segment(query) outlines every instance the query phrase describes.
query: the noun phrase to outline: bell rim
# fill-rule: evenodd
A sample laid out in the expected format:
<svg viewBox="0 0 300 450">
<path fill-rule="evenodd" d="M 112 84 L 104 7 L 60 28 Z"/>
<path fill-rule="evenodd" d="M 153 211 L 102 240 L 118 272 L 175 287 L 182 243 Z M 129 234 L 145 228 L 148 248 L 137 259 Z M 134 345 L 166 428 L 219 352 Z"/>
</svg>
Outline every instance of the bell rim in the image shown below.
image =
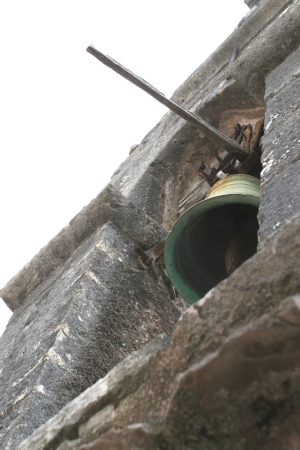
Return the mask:
<svg viewBox="0 0 300 450">
<path fill-rule="evenodd" d="M 183 227 L 187 222 L 190 226 L 196 218 L 199 217 L 199 211 L 203 214 L 204 212 L 225 204 L 233 204 L 240 203 L 254 206 L 258 208 L 260 201 L 260 195 L 238 194 L 227 194 L 225 195 L 220 195 L 202 200 L 191 207 L 183 214 L 178 219 L 174 224 L 167 238 L 165 248 L 165 266 L 171 282 L 179 294 L 188 302 L 192 304 L 204 297 L 208 291 L 205 292 L 202 297 L 193 289 L 182 282 L 180 282 L 181 278 L 173 263 L 176 244 L 182 231 Z"/>
</svg>

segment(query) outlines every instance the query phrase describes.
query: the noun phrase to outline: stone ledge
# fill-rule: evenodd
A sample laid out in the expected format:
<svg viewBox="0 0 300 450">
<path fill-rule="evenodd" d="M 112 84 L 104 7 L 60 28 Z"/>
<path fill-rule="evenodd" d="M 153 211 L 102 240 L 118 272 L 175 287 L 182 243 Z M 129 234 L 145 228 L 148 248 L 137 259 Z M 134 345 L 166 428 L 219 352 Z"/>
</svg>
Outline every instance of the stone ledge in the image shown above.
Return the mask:
<svg viewBox="0 0 300 450">
<path fill-rule="evenodd" d="M 244 3 L 251 9 L 259 7 L 265 0 L 244 0 Z"/>
<path fill-rule="evenodd" d="M 265 100 L 267 103 L 269 99 L 273 97 L 282 89 L 287 85 L 291 84 L 295 79 L 299 77 L 300 73 L 300 62 L 299 64 L 300 56 L 300 47 L 292 53 L 275 69 L 267 76 L 266 83 L 266 87 Z"/>
<path fill-rule="evenodd" d="M 172 97 L 173 100 L 184 105 L 192 99 L 205 85 L 228 65 L 231 52 L 235 48 L 239 48 L 241 52 L 248 47 L 250 42 L 282 12 L 294 0 L 265 0 L 258 8 L 251 11 L 242 19 L 241 23 L 225 41 L 221 45 L 175 92 Z"/>
<path fill-rule="evenodd" d="M 233 64 L 230 71 L 230 75 L 236 80 L 256 99 L 259 104 L 264 105 L 265 87 L 265 77 L 280 64 L 291 53 L 295 51 L 300 44 L 300 6 L 297 0 L 286 2 L 279 2 L 281 6 L 281 14 L 258 35 L 249 44 L 240 54 L 236 61 Z M 261 7 L 256 10 L 258 15 L 262 9 L 268 2 L 265 2 Z"/>
<path fill-rule="evenodd" d="M 14 276 L 0 292 L 0 295 L 11 309 L 14 310 L 18 308 L 28 296 L 32 292 L 53 273 L 63 266 L 63 265 L 74 251 L 102 225 L 110 221 L 117 222 L 120 227 L 134 239 L 137 245 L 150 246 L 154 245 L 166 236 L 166 231 L 155 221 L 149 217 L 142 211 L 129 202 L 125 200 L 113 186 L 109 185 L 94 200 L 77 215 L 72 220 L 68 225 L 43 248 L 19 273 Z M 54 279 L 61 276 L 61 270 L 55 274 Z M 51 279 L 51 283 L 55 280 Z"/>
</svg>

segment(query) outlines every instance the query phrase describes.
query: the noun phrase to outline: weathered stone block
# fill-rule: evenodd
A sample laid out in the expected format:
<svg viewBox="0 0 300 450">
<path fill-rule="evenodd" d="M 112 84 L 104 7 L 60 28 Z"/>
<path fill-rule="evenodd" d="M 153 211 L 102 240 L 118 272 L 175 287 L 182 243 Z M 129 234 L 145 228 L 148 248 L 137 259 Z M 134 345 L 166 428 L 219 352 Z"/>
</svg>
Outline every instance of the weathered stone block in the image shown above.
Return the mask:
<svg viewBox="0 0 300 450">
<path fill-rule="evenodd" d="M 296 50 L 300 43 L 300 8 L 298 2 L 286 1 L 273 1 L 274 7 L 281 7 L 281 12 L 275 20 L 273 26 L 268 26 L 259 34 L 249 44 L 241 53 L 230 69 L 231 76 L 241 84 L 261 105 L 265 105 L 265 79 L 267 75 L 279 65 L 288 54 Z M 262 6 L 256 10 L 259 15 Z"/>
<path fill-rule="evenodd" d="M 295 80 L 282 88 L 274 97 L 270 98 L 267 104 L 265 119 L 265 135 L 267 136 L 273 132 L 278 133 L 278 128 L 280 127 L 284 128 L 286 125 L 286 131 L 295 136 L 298 130 L 296 125 L 292 129 L 289 124 L 285 122 L 290 119 L 299 108 L 300 102 L 300 79 L 296 78 Z"/>
<path fill-rule="evenodd" d="M 45 290 L 45 286 L 50 286 L 62 275 L 68 266 L 68 259 L 81 245 L 85 246 L 84 241 L 93 235 L 95 231 L 109 221 L 116 223 L 135 240 L 136 245 L 151 247 L 167 236 L 166 230 L 157 222 L 145 213 L 144 209 L 127 201 L 112 185 L 108 185 L 91 203 L 72 219 L 70 223 L 37 254 L 0 292 L 1 296 L 12 310 L 16 310 L 31 293 L 36 288 L 36 293 Z"/>
<path fill-rule="evenodd" d="M 108 433 L 90 445 L 95 449 L 110 442 L 111 448 L 120 448 L 125 439 L 134 447 L 135 439 L 145 439 L 144 445 L 161 446 L 168 442 L 169 448 L 199 448 L 199 441 L 204 448 L 216 450 L 237 448 L 245 450 L 248 442 L 257 442 L 257 447 L 268 449 L 267 445 L 277 445 L 277 449 L 284 450 L 290 446 L 289 436 L 297 433 L 292 410 L 300 400 L 299 381 L 300 362 L 299 355 L 300 304 L 299 296 L 283 301 L 288 296 L 292 296 L 300 292 L 300 218 L 285 226 L 271 244 L 267 245 L 209 293 L 200 301 L 189 308 L 178 322 L 172 336 L 170 344 L 150 356 L 144 371 L 136 370 L 132 378 L 125 359 L 118 367 L 119 377 L 115 378 L 115 369 L 63 409 L 57 416 L 34 432 L 32 436 L 22 443 L 18 450 L 53 450 L 66 438 L 75 439 L 77 449 L 79 434 L 83 437 L 85 448 L 89 438 L 87 429 L 91 430 L 91 439 L 95 439 L 96 434 L 105 432 L 107 426 L 122 431 Z M 259 418 L 273 404 L 276 412 L 273 417 Z M 280 447 L 273 439 L 279 433 L 285 446 Z M 130 425 L 143 424 L 137 433 Z M 264 435 L 264 423 L 270 432 L 270 437 Z M 97 428 L 90 426 L 98 418 Z M 144 358 L 142 350 L 135 355 Z M 113 392 L 109 389 L 112 382 Z"/>
<path fill-rule="evenodd" d="M 261 174 L 261 178 L 263 189 L 264 190 L 266 184 L 275 177 L 278 177 L 278 181 L 280 188 L 283 186 L 280 181 L 281 173 L 288 166 L 297 162 L 300 158 L 300 138 L 298 130 L 298 125 L 300 118 L 300 112 L 298 109 L 292 116 L 281 122 L 280 125 L 273 129 L 271 133 L 267 133 L 264 140 L 263 147 L 262 161 L 263 169 Z"/>
<path fill-rule="evenodd" d="M 299 77 L 300 73 L 300 46 L 297 49 L 285 58 L 283 62 L 276 67 L 272 72 L 267 75 L 266 80 L 266 86 L 265 99 L 267 103 L 272 97 L 276 96 L 278 92 L 286 86 L 292 83 Z"/>
<path fill-rule="evenodd" d="M 33 292 L 26 302 L 21 305 L 2 338 L 2 371 L 0 377 L 0 409 L 2 413 L 1 448 L 12 449 L 35 429 L 55 414 L 67 403 L 106 374 L 114 366 L 131 353 L 162 332 L 170 333 L 172 328 L 185 306 L 185 302 L 179 299 L 174 302 L 169 299 L 167 288 L 162 282 L 156 282 L 150 272 L 139 267 L 134 249 L 137 244 L 119 227 L 110 223 L 101 228 L 81 245 L 64 266 L 64 273 L 50 285 Z M 123 214 L 122 207 L 118 204 L 114 213 L 119 217 Z M 148 224 L 149 232 L 152 227 Z"/>
<path fill-rule="evenodd" d="M 232 334 L 218 350 L 191 367 L 177 378 L 176 386 L 170 400 L 168 410 L 159 427 L 150 427 L 145 424 L 130 425 L 119 430 L 110 431 L 88 445 L 79 446 L 80 450 L 132 449 L 165 449 L 180 450 L 184 448 L 194 449 L 223 450 L 256 448 L 281 450 L 298 448 L 300 443 L 299 420 L 299 377 L 300 362 L 298 344 L 300 333 L 300 296 L 295 296 L 282 302 L 278 309 Z"/>
<path fill-rule="evenodd" d="M 264 0 L 244 0 L 244 3 L 250 8 L 258 7 Z"/>
<path fill-rule="evenodd" d="M 300 190 L 300 179 L 299 175 L 300 165 L 300 160 L 294 164 L 285 168 L 282 172 L 272 179 L 263 187 L 261 201 L 258 215 L 260 224 L 259 233 L 259 239 L 261 243 L 272 234 L 277 231 L 287 222 L 300 213 L 300 198 L 299 194 Z"/>
<path fill-rule="evenodd" d="M 247 49 L 252 41 L 267 27 L 275 22 L 277 18 L 294 0 L 265 0 L 258 9 L 255 9 L 249 13 L 234 31 L 224 42 L 185 82 L 185 83 L 176 90 L 172 98 L 181 104 L 185 104 L 191 100 L 207 83 L 210 79 L 219 74 L 222 69 L 228 65 L 231 52 L 235 48 L 239 48 L 242 52 Z"/>
<path fill-rule="evenodd" d="M 172 113 L 168 113 L 115 173 L 109 186 L 52 241 L 2 292 L 10 306 L 17 309 L 4 339 L 2 384 L 4 395 L 1 400 L 3 424 L 1 446 L 11 449 L 34 428 L 60 410 L 59 414 L 33 433 L 19 448 L 37 450 L 76 449 L 114 427 L 121 431 L 109 432 L 98 441 L 90 444 L 90 448 L 114 448 L 119 445 L 131 448 L 197 447 L 199 439 L 203 448 L 242 448 L 248 433 L 252 433 L 258 444 L 265 445 L 255 430 L 256 420 L 248 413 L 249 399 L 245 393 L 246 411 L 234 389 L 241 387 L 242 395 L 248 388 L 241 373 L 247 372 L 248 346 L 253 350 L 250 356 L 259 370 L 248 369 L 250 384 L 260 383 L 259 371 L 266 376 L 267 383 L 286 400 L 279 384 L 273 383 L 265 361 L 276 356 L 281 365 L 284 351 L 296 361 L 294 338 L 298 339 L 297 313 L 288 310 L 294 329 L 289 325 L 273 331 L 280 321 L 289 321 L 272 312 L 285 297 L 299 292 L 299 221 L 295 221 L 273 242 L 212 291 L 199 303 L 190 308 L 178 323 L 170 344 L 165 336 L 125 361 L 68 405 L 64 405 L 94 382 L 129 353 L 162 331 L 169 332 L 185 305 L 180 299 L 170 302 L 165 285 L 154 282 L 149 271 L 140 269 L 133 250 L 137 244 L 146 248 L 158 242 L 171 227 L 178 213 L 178 202 L 191 186 L 201 157 L 210 157 L 216 149 L 203 135 Z M 290 0 L 266 0 L 240 24 L 233 34 L 217 51 L 175 94 L 177 101 L 216 126 L 257 108 L 254 97 L 263 104 L 265 76 L 299 45 L 300 11 L 298 2 Z M 278 108 L 279 117 L 284 119 L 295 110 L 287 101 L 297 94 L 295 71 L 292 76 L 294 91 L 282 88 L 282 102 L 276 106 L 270 94 L 270 119 L 273 109 Z M 265 199 L 260 212 L 261 222 L 270 207 L 276 212 L 277 205 L 267 199 L 268 192 L 278 196 L 278 176 L 273 185 L 265 181 Z M 226 68 L 231 50 L 240 47 L 240 55 L 231 69 L 238 82 L 231 78 Z M 272 393 L 266 392 L 270 403 L 258 402 L 257 417 L 264 408 L 274 404 Z M 283 174 L 292 169 L 283 160 L 272 174 Z M 261 224 L 265 239 L 272 230 L 272 213 L 269 221 Z M 212 394 L 212 404 L 217 416 L 213 416 L 205 399 L 208 392 Z M 220 393 L 221 382 L 230 399 L 230 408 Z M 284 220 L 289 220 L 299 208 L 297 198 L 291 215 L 285 211 Z M 295 195 L 298 187 L 292 186 L 287 176 L 288 195 Z M 269 313 L 268 324 L 256 321 L 264 313 Z M 264 386 L 251 392 L 254 396 L 266 391 Z M 183 423 L 178 423 L 179 409 L 183 411 Z M 183 398 L 190 400 L 193 409 L 189 410 Z M 265 157 L 272 156 L 267 142 Z M 283 215 L 284 207 L 280 198 L 279 212 Z M 269 341 L 276 341 L 277 355 Z M 12 363 L 16 346 L 19 353 Z M 251 328 L 240 328 L 252 321 Z M 287 364 L 292 379 L 292 367 Z M 248 425 L 245 434 L 240 430 Z"/>
<path fill-rule="evenodd" d="M 262 196 L 259 211 L 259 220 L 260 224 L 259 235 L 260 246 L 264 245 L 264 241 L 284 224 L 300 213 L 299 189 L 300 185 L 299 179 L 300 141 L 298 126 L 300 117 L 299 106 L 300 102 L 299 89 L 299 76 L 300 66 L 299 62 L 300 48 L 287 57 L 284 62 L 272 71 L 266 78 L 266 97 L 267 104 L 265 126 L 265 136 L 262 159 L 263 169 L 261 174 L 262 186 Z"/>
<path fill-rule="evenodd" d="M 111 370 L 105 378 L 101 379 L 95 384 L 84 392 L 77 398 L 72 401 L 48 422 L 50 426 L 46 426 L 47 430 L 45 434 L 45 426 L 40 427 L 30 439 L 29 437 L 31 450 L 38 449 L 55 448 L 66 437 L 77 436 L 78 432 L 78 426 L 84 423 L 90 418 L 94 417 L 95 411 L 103 411 L 107 406 L 111 400 L 118 403 L 125 397 L 130 395 L 137 390 L 140 383 L 146 382 L 149 378 L 149 367 L 158 352 L 168 347 L 170 340 L 166 335 L 160 335 L 140 350 L 134 352 L 127 358 Z M 20 445 L 20 449 L 28 448 L 26 441 Z"/>
</svg>

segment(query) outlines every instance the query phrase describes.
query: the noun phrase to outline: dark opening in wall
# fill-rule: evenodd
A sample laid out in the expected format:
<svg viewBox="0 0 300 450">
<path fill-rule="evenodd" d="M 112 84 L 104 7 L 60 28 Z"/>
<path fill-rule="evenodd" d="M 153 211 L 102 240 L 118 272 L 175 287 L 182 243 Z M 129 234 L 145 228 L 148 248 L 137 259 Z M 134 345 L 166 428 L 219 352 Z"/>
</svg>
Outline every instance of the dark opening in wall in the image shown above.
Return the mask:
<svg viewBox="0 0 300 450">
<path fill-rule="evenodd" d="M 204 200 L 197 198 L 197 189 L 193 190 L 192 194 L 180 203 L 184 209 L 183 213 L 174 225 L 166 243 L 165 256 L 165 263 L 170 279 L 179 293 L 187 300 L 192 303 L 205 295 L 208 291 L 238 268 L 241 264 L 255 253 L 257 248 L 257 241 L 258 221 L 257 217 L 260 198 L 261 144 L 264 128 L 264 119 L 260 119 L 253 124 L 242 125 L 238 122 L 234 128 L 231 138 L 243 146 L 250 155 L 244 162 L 239 162 L 230 154 L 226 154 L 222 157 L 216 153 L 212 166 L 203 160 L 198 170 L 200 175 L 205 181 L 204 187 L 201 191 L 201 195 L 211 187 Z M 195 204 L 190 205 L 193 199 Z"/>
</svg>

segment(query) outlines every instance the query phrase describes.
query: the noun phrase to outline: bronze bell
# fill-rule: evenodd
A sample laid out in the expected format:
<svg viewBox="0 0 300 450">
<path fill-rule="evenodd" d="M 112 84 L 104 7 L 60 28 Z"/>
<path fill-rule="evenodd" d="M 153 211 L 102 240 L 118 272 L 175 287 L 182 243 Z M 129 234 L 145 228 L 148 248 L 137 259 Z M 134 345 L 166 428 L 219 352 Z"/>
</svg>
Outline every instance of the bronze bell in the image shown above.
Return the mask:
<svg viewBox="0 0 300 450">
<path fill-rule="evenodd" d="M 202 297 L 211 289 L 233 272 L 240 264 L 255 253 L 257 248 L 257 239 L 258 221 L 257 216 L 260 199 L 260 180 L 252 176 L 243 174 L 229 176 L 217 182 L 210 190 L 203 201 L 196 204 L 189 209 L 176 221 L 166 241 L 165 254 L 165 262 L 167 271 L 171 281 L 181 296 L 192 304 Z"/>
</svg>

